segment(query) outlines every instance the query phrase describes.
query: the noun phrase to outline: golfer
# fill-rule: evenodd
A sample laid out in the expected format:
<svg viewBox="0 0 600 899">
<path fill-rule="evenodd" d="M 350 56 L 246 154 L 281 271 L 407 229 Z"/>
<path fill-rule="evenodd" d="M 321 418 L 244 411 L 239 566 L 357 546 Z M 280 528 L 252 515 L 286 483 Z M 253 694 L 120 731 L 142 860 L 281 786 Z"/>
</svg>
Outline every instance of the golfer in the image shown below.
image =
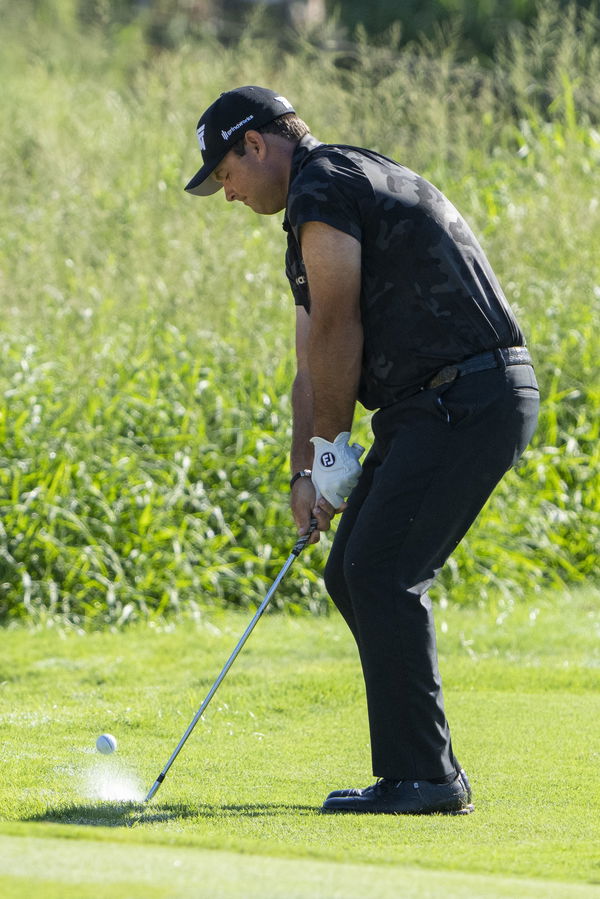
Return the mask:
<svg viewBox="0 0 600 899">
<path fill-rule="evenodd" d="M 326 812 L 467 813 L 473 809 L 470 784 L 454 753 L 444 707 L 429 589 L 444 563 L 466 533 L 503 474 L 514 465 L 535 431 L 539 402 L 537 383 L 523 334 L 480 245 L 461 215 L 438 189 L 410 169 L 370 150 L 344 145 L 326 145 L 315 139 L 284 96 L 265 88 L 248 86 L 225 92 L 202 114 L 196 131 L 204 163 L 185 190 L 204 197 L 222 189 L 228 201 L 239 201 L 265 216 L 285 210 L 283 227 L 287 235 L 286 271 L 296 305 L 297 374 L 293 386 L 293 424 L 291 508 L 301 535 L 315 516 L 319 532 L 328 530 L 333 515 L 342 513 L 325 571 L 325 586 L 356 639 L 366 685 L 374 785 L 331 792 L 322 806 Z M 371 411 L 374 440 L 361 466 L 362 449 L 352 442 L 351 431 L 356 401 Z"/>
</svg>

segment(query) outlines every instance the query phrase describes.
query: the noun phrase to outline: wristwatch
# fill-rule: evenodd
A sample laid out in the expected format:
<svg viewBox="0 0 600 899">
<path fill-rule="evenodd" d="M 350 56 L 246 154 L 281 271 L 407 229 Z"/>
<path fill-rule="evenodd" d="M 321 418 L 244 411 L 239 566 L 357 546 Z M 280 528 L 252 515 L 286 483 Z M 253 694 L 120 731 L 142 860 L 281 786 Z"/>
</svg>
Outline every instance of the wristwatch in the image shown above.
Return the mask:
<svg viewBox="0 0 600 899">
<path fill-rule="evenodd" d="M 304 469 L 299 471 L 294 474 L 290 480 L 290 489 L 292 489 L 297 480 L 301 478 L 311 478 L 313 472 L 309 469 Z"/>
</svg>

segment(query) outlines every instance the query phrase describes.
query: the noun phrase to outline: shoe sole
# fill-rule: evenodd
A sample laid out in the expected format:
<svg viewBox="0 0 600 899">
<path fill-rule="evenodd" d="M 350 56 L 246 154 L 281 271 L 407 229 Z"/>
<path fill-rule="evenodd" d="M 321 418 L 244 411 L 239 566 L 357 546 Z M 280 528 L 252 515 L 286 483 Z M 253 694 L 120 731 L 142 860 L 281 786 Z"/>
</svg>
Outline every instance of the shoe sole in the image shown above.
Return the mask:
<svg viewBox="0 0 600 899">
<path fill-rule="evenodd" d="M 465 815 L 474 812 L 475 808 L 474 803 L 469 803 L 468 805 L 461 809 L 454 811 L 448 812 L 445 814 L 456 815 Z"/>
<path fill-rule="evenodd" d="M 474 812 L 475 808 L 474 803 L 471 803 L 459 809 L 438 809 L 420 810 L 401 812 L 386 809 L 372 810 L 367 810 L 353 809 L 340 807 L 336 808 L 326 808 L 322 807 L 319 811 L 323 814 L 354 814 L 358 815 L 371 814 L 385 814 L 398 816 L 407 815 L 425 815 L 438 814 L 451 816 L 462 815 L 466 815 Z"/>
</svg>

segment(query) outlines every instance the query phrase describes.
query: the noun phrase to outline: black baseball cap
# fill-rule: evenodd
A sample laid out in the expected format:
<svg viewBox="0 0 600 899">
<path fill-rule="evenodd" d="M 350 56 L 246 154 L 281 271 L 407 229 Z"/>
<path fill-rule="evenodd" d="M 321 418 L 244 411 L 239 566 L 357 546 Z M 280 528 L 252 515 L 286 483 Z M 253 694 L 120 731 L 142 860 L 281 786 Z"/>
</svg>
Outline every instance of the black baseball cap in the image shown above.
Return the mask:
<svg viewBox="0 0 600 899">
<path fill-rule="evenodd" d="M 244 86 L 224 93 L 204 112 L 198 123 L 196 132 L 204 164 L 184 188 L 193 195 L 206 196 L 217 192 L 222 187 L 210 175 L 237 141 L 249 130 L 258 128 L 281 116 L 295 111 L 286 98 L 269 89 L 256 86 Z"/>
</svg>

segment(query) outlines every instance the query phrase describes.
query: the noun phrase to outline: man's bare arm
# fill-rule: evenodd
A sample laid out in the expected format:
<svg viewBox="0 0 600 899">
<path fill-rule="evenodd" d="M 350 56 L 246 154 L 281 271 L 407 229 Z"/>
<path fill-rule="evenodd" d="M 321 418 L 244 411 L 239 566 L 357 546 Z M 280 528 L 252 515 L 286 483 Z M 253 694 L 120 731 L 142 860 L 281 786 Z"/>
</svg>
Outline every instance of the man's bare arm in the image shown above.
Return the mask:
<svg viewBox="0 0 600 899">
<path fill-rule="evenodd" d="M 301 228 L 301 246 L 311 298 L 310 326 L 307 342 L 307 363 L 313 394 L 313 434 L 331 441 L 341 432 L 351 430 L 361 368 L 363 337 L 360 309 L 361 269 L 361 246 L 359 240 L 320 222 L 309 222 Z"/>
<path fill-rule="evenodd" d="M 308 344 L 311 325 L 310 319 L 304 308 L 298 306 L 296 316 L 296 344 L 297 372 L 292 391 L 293 429 L 291 456 L 291 468 L 292 474 L 305 469 L 311 469 L 314 452 L 310 439 L 313 435 L 313 398 L 312 385 L 308 363 Z M 318 528 L 311 537 L 311 543 L 319 541 L 319 531 L 329 530 L 333 510 L 323 499 L 317 506 L 315 489 L 310 478 L 298 478 L 292 487 L 291 502 L 292 513 L 300 534 L 307 533 L 311 518 L 317 518 Z"/>
<path fill-rule="evenodd" d="M 293 474 L 304 469 L 310 469 L 313 457 L 313 448 L 309 440 L 314 435 L 313 424 L 313 397 L 312 386 L 308 364 L 308 343 L 310 328 L 310 318 L 304 308 L 300 306 L 296 308 L 296 349 L 297 371 L 292 390 L 293 429 L 291 455 L 291 473 Z"/>
</svg>

